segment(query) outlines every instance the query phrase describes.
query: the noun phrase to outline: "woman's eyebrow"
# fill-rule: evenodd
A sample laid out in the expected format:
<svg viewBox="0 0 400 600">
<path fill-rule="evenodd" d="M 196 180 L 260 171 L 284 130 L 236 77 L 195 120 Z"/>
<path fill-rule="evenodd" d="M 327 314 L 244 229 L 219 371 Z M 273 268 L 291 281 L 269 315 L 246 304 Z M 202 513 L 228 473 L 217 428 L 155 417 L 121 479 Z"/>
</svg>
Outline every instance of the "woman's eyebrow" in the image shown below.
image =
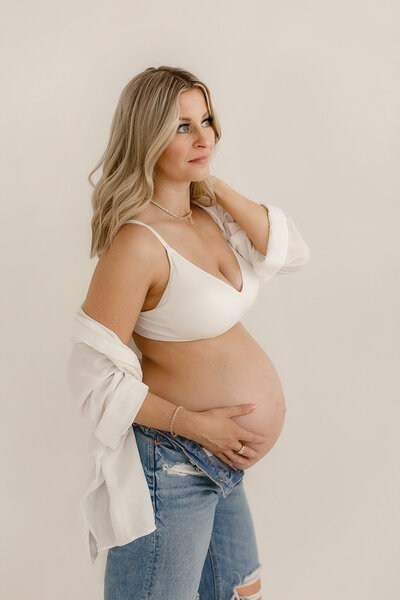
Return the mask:
<svg viewBox="0 0 400 600">
<path fill-rule="evenodd" d="M 185 117 L 180 117 L 179 121 L 180 120 L 191 121 L 191 118 Z M 208 110 L 207 112 L 203 114 L 202 118 L 206 117 L 205 116 L 209 114 Z"/>
</svg>

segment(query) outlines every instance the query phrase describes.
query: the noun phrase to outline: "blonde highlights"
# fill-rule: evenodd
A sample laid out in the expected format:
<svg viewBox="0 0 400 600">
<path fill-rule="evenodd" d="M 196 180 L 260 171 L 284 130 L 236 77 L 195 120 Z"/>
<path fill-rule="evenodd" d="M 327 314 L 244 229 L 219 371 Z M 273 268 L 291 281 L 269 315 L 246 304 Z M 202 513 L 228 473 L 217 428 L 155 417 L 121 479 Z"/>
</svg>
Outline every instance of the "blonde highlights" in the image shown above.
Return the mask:
<svg viewBox="0 0 400 600">
<path fill-rule="evenodd" d="M 154 170 L 159 157 L 174 138 L 179 122 L 179 94 L 187 90 L 198 88 L 203 93 L 212 121 L 216 144 L 221 136 L 221 128 L 213 106 L 208 87 L 190 72 L 179 68 L 162 66 L 148 68 L 131 79 L 122 91 L 112 120 L 108 144 L 101 158 L 89 175 L 88 179 L 93 188 L 92 199 L 93 216 L 91 221 L 92 237 L 90 257 L 99 256 L 107 250 L 123 222 L 131 218 L 150 203 L 154 190 Z M 191 183 L 190 189 L 191 199 L 207 206 L 215 205 L 216 199 L 208 179 Z M 102 174 L 96 185 L 90 178 L 102 165 Z"/>
</svg>

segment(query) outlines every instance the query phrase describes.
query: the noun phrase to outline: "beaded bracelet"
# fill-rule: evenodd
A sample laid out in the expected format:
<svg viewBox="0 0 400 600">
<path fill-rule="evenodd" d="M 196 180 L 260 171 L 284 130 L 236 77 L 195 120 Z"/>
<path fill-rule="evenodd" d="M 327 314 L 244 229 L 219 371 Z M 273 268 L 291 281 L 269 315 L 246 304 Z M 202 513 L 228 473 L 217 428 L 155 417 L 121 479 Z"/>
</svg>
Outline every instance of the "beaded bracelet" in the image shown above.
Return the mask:
<svg viewBox="0 0 400 600">
<path fill-rule="evenodd" d="M 170 428 L 170 432 L 172 436 L 176 437 L 178 434 L 173 433 L 173 424 L 176 416 L 179 410 L 180 409 L 185 407 L 183 406 L 178 406 L 175 410 L 171 420 Z"/>
</svg>

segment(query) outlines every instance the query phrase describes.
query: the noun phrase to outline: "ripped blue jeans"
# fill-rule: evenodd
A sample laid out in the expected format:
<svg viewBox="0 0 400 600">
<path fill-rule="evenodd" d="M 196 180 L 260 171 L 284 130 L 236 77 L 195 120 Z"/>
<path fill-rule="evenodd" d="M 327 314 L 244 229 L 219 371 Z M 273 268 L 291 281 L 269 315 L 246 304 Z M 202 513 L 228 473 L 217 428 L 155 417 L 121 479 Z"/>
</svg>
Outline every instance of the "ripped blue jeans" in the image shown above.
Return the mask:
<svg viewBox="0 0 400 600">
<path fill-rule="evenodd" d="M 134 423 L 133 427 L 155 514 L 156 530 L 125 545 L 110 548 L 107 553 L 104 581 L 104 600 L 255 600 L 261 598 L 261 590 L 247 595 L 240 595 L 236 588 L 248 585 L 258 580 L 261 572 L 253 523 L 243 484 L 244 471 L 230 466 L 213 455 L 209 456 L 199 444 L 182 436 L 173 437 L 167 432 Z"/>
</svg>

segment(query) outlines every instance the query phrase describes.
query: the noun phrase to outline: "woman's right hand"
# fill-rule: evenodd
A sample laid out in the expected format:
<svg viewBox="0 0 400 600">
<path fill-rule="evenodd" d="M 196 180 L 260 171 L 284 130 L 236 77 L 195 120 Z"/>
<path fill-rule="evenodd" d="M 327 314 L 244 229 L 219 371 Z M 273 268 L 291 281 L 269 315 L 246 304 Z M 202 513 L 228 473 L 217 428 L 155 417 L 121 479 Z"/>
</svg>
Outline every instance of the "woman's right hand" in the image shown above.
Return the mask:
<svg viewBox="0 0 400 600">
<path fill-rule="evenodd" d="M 249 431 L 237 425 L 231 418 L 251 413 L 255 408 L 250 408 L 251 404 L 236 405 L 211 409 L 204 411 L 193 412 L 194 423 L 193 432 L 191 439 L 197 442 L 209 450 L 216 456 L 225 462 L 232 466 L 248 467 L 252 465 L 257 461 L 261 459 L 261 455 L 250 447 L 248 443 L 262 443 L 268 440 L 266 437 Z M 242 442 L 246 447 L 242 455 L 238 453 L 242 446 Z"/>
</svg>

